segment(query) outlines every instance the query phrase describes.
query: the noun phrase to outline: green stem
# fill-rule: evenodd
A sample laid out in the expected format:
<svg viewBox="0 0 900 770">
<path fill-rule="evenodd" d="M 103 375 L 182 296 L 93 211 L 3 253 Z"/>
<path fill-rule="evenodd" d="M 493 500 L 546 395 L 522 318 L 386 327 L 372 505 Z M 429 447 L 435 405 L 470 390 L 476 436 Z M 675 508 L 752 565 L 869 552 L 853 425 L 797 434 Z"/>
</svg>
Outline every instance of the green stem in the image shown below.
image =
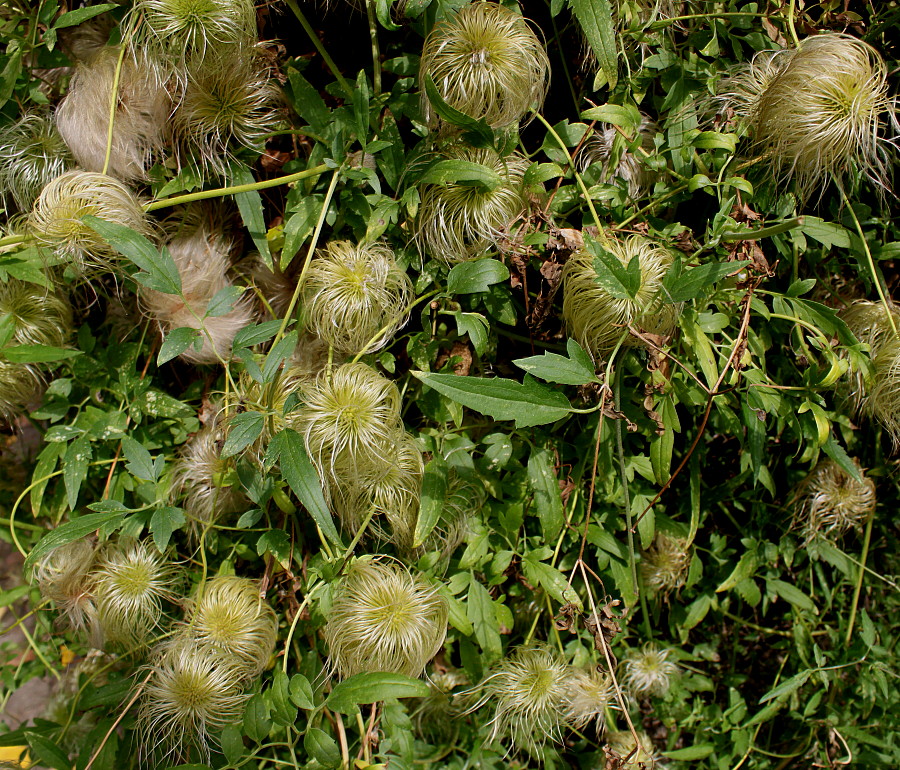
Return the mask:
<svg viewBox="0 0 900 770">
<path fill-rule="evenodd" d="M 535 112 L 537 119 L 541 122 L 557 143 L 565 155 L 569 164 L 572 169 L 574 177 L 584 196 L 597 228 L 599 237 L 604 244 L 609 245 L 609 240 L 602 226 L 598 215 L 586 186 L 581 176 L 578 172 L 573 159 L 567 147 L 559 135 L 544 117 L 539 112 Z"/>
<path fill-rule="evenodd" d="M 144 207 L 148 213 L 160 209 L 207 199 L 277 187 L 312 177 L 317 177 L 329 170 L 330 166 L 323 164 L 300 172 L 268 180 L 247 184 L 201 191 L 151 202 Z M 4 245 L 0 239 L 0 246 Z"/>
<path fill-rule="evenodd" d="M 795 8 L 796 0 L 790 0 L 787 19 L 789 31 L 795 47 L 799 48 L 800 44 L 799 38 L 798 38 L 795 26 Z"/>
<path fill-rule="evenodd" d="M 616 225 L 616 229 L 622 229 L 636 219 L 640 218 L 643 214 L 651 210 L 670 198 L 675 196 L 688 189 L 688 185 L 684 184 L 674 188 L 664 195 L 648 204 L 621 222 Z"/>
<path fill-rule="evenodd" d="M 377 97 L 381 94 L 382 80 L 382 70 L 380 58 L 380 52 L 377 33 L 378 29 L 374 6 L 375 0 L 366 0 L 366 6 L 370 37 L 373 62 L 373 86 L 374 96 Z"/>
<path fill-rule="evenodd" d="M 118 102 L 118 91 L 120 82 L 121 74 L 126 48 L 125 42 L 123 41 L 119 53 L 114 74 L 110 97 L 109 118 L 106 149 L 104 163 L 102 170 L 102 174 L 107 174 L 111 157 L 114 130 L 115 118 Z"/>
<path fill-rule="evenodd" d="M 393 324 L 380 328 L 351 362 L 356 363 L 368 352 L 376 352 L 370 349 L 389 329 L 393 328 Z M 440 289 L 436 289 L 410 302 L 402 312 L 401 317 L 408 315 L 414 307 L 424 301 L 429 299 L 443 291 Z M 329 363 L 330 365 L 332 351 L 330 347 L 329 352 Z"/>
<path fill-rule="evenodd" d="M 630 496 L 626 472 L 622 430 L 622 419 L 615 419 L 617 453 L 623 490 L 627 530 L 629 558 L 633 589 L 640 596 L 640 589 L 637 572 L 634 539 L 632 528 L 632 513 L 630 505 Z M 621 361 L 615 372 L 615 379 L 614 402 L 616 411 L 621 413 L 621 396 L 624 368 Z M 645 604 L 643 605 L 645 626 L 649 627 Z"/>
<path fill-rule="evenodd" d="M 805 223 L 805 219 L 802 215 L 773 225 L 757 229 L 749 229 L 737 232 L 729 232 L 723 233 L 719 240 L 722 242 L 749 241 L 762 239 L 801 227 Z"/>
<path fill-rule="evenodd" d="M 0 238 L 0 248 L 7 246 L 11 246 L 20 244 L 26 241 L 29 237 L 25 234 L 12 234 L 7 236 Z"/>
<path fill-rule="evenodd" d="M 348 82 L 341 73 L 297 4 L 294 0 L 285 0 L 285 2 L 297 18 L 312 43 L 325 62 L 328 67 L 339 83 L 347 98 L 352 100 L 353 91 Z"/>
<path fill-rule="evenodd" d="M 870 546 L 875 511 L 873 509 L 869 514 L 866 526 L 862 551 L 860 559 L 860 568 L 854 592 L 847 632 L 845 638 L 845 645 L 849 646 L 851 642 L 865 571 L 865 566 Z"/>
</svg>

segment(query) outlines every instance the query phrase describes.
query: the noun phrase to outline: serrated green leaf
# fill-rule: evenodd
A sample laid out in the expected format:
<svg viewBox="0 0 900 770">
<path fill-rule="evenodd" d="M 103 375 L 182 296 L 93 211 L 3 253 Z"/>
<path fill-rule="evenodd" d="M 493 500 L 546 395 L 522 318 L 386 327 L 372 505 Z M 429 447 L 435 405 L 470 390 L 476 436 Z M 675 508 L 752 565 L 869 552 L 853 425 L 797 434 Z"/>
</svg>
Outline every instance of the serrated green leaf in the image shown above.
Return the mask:
<svg viewBox="0 0 900 770">
<path fill-rule="evenodd" d="M 454 266 L 450 271 L 447 281 L 447 291 L 451 294 L 465 294 L 487 292 L 491 285 L 507 280 L 509 276 L 509 271 L 503 263 L 491 258 L 483 258 L 478 260 L 462 262 Z"/>
<path fill-rule="evenodd" d="M 473 626 L 476 639 L 489 660 L 497 659 L 502 651 L 498 624 L 491 597 L 482 584 L 475 579 L 473 574 L 470 581 L 467 599 L 467 617 Z"/>
<path fill-rule="evenodd" d="M 325 701 L 325 705 L 332 710 L 349 715 L 356 713 L 358 705 L 374 703 L 388 699 L 412 697 L 426 697 L 429 693 L 429 686 L 423 681 L 399 674 L 384 672 L 357 673 L 336 685 Z"/>
<path fill-rule="evenodd" d="M 172 506 L 164 506 L 155 510 L 151 518 L 149 526 L 156 547 L 162 554 L 168 546 L 172 533 L 182 527 L 186 520 L 183 510 Z"/>
<path fill-rule="evenodd" d="M 267 341 L 273 337 L 279 331 L 282 321 L 278 320 L 274 320 L 246 327 L 238 331 L 234 338 L 233 347 L 235 349 L 242 347 L 250 347 Z"/>
<path fill-rule="evenodd" d="M 202 332 L 197 329 L 189 327 L 180 327 L 170 331 L 165 337 L 160 348 L 157 358 L 157 365 L 162 365 L 182 354 L 202 336 Z"/>
<path fill-rule="evenodd" d="M 434 184 L 439 185 L 454 184 L 477 187 L 484 192 L 489 192 L 499 187 L 503 180 L 498 172 L 481 164 L 462 160 L 440 160 L 430 166 L 420 179 L 421 184 Z"/>
<path fill-rule="evenodd" d="M 570 0 L 570 4 L 576 18 L 584 33 L 590 47 L 593 52 L 611 90 L 615 88 L 617 81 L 617 66 L 618 58 L 613 10 L 609 0 Z"/>
<path fill-rule="evenodd" d="M 799 609 L 806 610 L 818 614 L 817 608 L 809 596 L 808 596 L 795 586 L 780 580 L 767 580 L 766 582 L 769 589 L 782 598 Z"/>
<path fill-rule="evenodd" d="M 267 237 L 267 232 L 261 195 L 256 189 L 235 194 L 234 199 L 240 213 L 242 220 L 250 235 L 266 266 L 272 269 L 273 264 Z M 250 170 L 245 166 L 241 165 L 231 168 L 232 185 L 246 185 L 253 184 L 257 181 Z"/>
<path fill-rule="evenodd" d="M 564 509 L 557 477 L 554 468 L 553 452 L 545 448 L 533 448 L 529 457 L 527 469 L 529 483 L 533 492 L 536 512 L 539 518 L 543 535 L 545 541 L 553 541 L 559 534 L 565 521 Z"/>
<path fill-rule="evenodd" d="M 31 732 L 26 733 L 28 743 L 32 752 L 40 762 L 40 764 L 56 770 L 71 770 L 72 763 L 68 759 L 66 752 L 47 737 Z"/>
<path fill-rule="evenodd" d="M 594 256 L 593 265 L 596 276 L 595 280 L 603 289 L 613 297 L 620 299 L 635 299 L 642 282 L 640 262 L 638 255 L 634 256 L 627 265 L 623 265 L 619 257 L 611 252 L 589 234 L 585 232 L 585 243 L 590 253 Z"/>
<path fill-rule="evenodd" d="M 149 451 L 138 442 L 130 437 L 126 436 L 121 439 L 122 450 L 126 458 L 126 468 L 134 475 L 142 480 L 153 481 L 157 481 L 159 476 Z"/>
<path fill-rule="evenodd" d="M 532 375 L 548 382 L 571 385 L 582 385 L 597 381 L 593 363 L 590 358 L 575 340 L 569 339 L 567 345 L 569 358 L 555 353 L 546 352 L 539 356 L 533 356 L 512 361 L 515 365 Z"/>
<path fill-rule="evenodd" d="M 92 18 L 118 7 L 117 3 L 102 3 L 94 6 L 84 7 L 62 13 L 56 20 L 53 25 L 53 29 L 60 29 L 79 25 Z"/>
<path fill-rule="evenodd" d="M 741 581 L 752 577 L 755 573 L 758 563 L 758 558 L 756 552 L 747 550 L 741 557 L 739 561 L 732 571 L 728 578 L 720 584 L 716 591 L 718 593 L 732 589 Z"/>
<path fill-rule="evenodd" d="M 226 286 L 218 291 L 209 302 L 207 305 L 204 317 L 218 317 L 225 316 L 233 310 L 235 302 L 240 298 L 244 291 L 241 287 L 233 286 Z"/>
<path fill-rule="evenodd" d="M 572 410 L 568 399 L 561 393 L 539 383 L 527 374 L 522 384 L 515 381 L 501 378 L 480 378 L 412 371 L 412 374 L 426 385 L 462 405 L 498 420 L 516 420 L 516 427 L 529 427 L 557 421 L 567 415 Z"/>
<path fill-rule="evenodd" d="M 811 670 L 804 670 L 773 688 L 760 698 L 760 705 L 772 700 L 789 694 L 799 689 L 809 678 L 813 671 Z"/>
<path fill-rule="evenodd" d="M 265 417 L 261 412 L 253 411 L 247 411 L 233 417 L 229 422 L 229 430 L 220 454 L 223 459 L 236 455 L 259 438 L 264 427 Z"/>
<path fill-rule="evenodd" d="M 670 269 L 663 281 L 663 295 L 667 303 L 679 303 L 689 301 L 700 296 L 703 291 L 725 277 L 738 271 L 751 262 L 745 261 L 721 263 L 709 263 L 675 274 Z"/>
</svg>

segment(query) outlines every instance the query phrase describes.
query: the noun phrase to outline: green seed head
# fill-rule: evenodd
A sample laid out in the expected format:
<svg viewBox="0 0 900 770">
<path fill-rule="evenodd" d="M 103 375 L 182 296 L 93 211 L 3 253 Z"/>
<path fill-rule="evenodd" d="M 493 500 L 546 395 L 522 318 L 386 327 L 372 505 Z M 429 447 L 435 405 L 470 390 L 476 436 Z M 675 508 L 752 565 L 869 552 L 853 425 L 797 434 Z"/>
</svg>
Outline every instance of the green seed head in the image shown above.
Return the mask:
<svg viewBox="0 0 900 770">
<path fill-rule="evenodd" d="M 684 586 L 691 560 L 691 553 L 686 539 L 668 535 L 662 532 L 658 532 L 650 548 L 643 553 L 640 565 L 645 586 L 650 590 L 665 596 Z"/>
</svg>

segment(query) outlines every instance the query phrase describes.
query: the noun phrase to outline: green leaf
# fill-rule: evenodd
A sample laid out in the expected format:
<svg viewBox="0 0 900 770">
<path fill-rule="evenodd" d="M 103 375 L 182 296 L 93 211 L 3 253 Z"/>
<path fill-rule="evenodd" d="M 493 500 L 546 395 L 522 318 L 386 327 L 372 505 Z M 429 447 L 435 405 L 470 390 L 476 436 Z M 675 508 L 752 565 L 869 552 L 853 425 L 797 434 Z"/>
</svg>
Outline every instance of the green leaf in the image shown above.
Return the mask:
<svg viewBox="0 0 900 770">
<path fill-rule="evenodd" d="M 593 264 L 596 275 L 596 282 L 608 293 L 612 296 L 619 299 L 635 299 L 642 282 L 640 261 L 638 255 L 634 256 L 626 267 L 619 258 L 607 249 L 589 234 L 585 232 L 585 244 L 595 258 Z"/>
<path fill-rule="evenodd" d="M 172 533 L 182 527 L 186 520 L 185 515 L 182 509 L 170 506 L 163 506 L 154 511 L 150 521 L 149 528 L 152 533 L 154 542 L 161 554 L 168 546 Z"/>
<path fill-rule="evenodd" d="M 535 356 L 513 360 L 515 365 L 532 375 L 548 382 L 571 385 L 582 385 L 597 381 L 593 362 L 588 355 L 576 341 L 569 339 L 567 343 L 568 358 L 555 353 L 546 352 L 539 356 Z"/>
<path fill-rule="evenodd" d="M 533 492 L 536 511 L 540 521 L 544 540 L 548 542 L 554 540 L 559 535 L 565 520 L 564 512 L 558 480 L 554 469 L 553 454 L 548 448 L 533 448 L 528 461 L 528 479 Z"/>
<path fill-rule="evenodd" d="M 182 354 L 202 336 L 202 332 L 197 329 L 189 327 L 179 327 L 169 332 L 165 337 L 160 348 L 157 358 L 157 365 L 162 365 Z"/>
<path fill-rule="evenodd" d="M 850 232 L 841 225 L 825 221 L 818 217 L 805 215 L 803 223 L 799 230 L 828 248 L 836 246 L 845 249 L 849 249 L 851 245 Z"/>
<path fill-rule="evenodd" d="M 611 90 L 615 88 L 617 81 L 617 50 L 613 10 L 609 0 L 570 0 L 570 4 L 576 18 L 584 33 Z"/>
<path fill-rule="evenodd" d="M 673 269 L 668 272 L 662 283 L 667 303 L 679 303 L 688 301 L 699 297 L 705 289 L 725 277 L 738 271 L 750 263 L 749 259 L 744 261 L 721 263 L 709 263 L 680 272 L 680 260 L 673 265 Z"/>
<path fill-rule="evenodd" d="M 272 712 L 273 720 L 276 724 L 284 726 L 293 724 L 297 718 L 297 706 L 293 704 L 290 695 L 290 681 L 287 675 L 282 670 L 277 670 L 273 677 L 269 693 L 273 711 Z"/>
<path fill-rule="evenodd" d="M 415 534 L 413 547 L 417 548 L 422 546 L 437 524 L 445 502 L 449 469 L 447 464 L 440 455 L 435 454 L 425 467 L 421 490 L 419 511 Z"/>
<path fill-rule="evenodd" d="M 118 528 L 124 520 L 124 512 L 109 512 L 85 514 L 45 534 L 25 559 L 23 571 L 27 571 L 32 565 L 56 548 L 83 538 L 102 527 L 107 528 Z"/>
<path fill-rule="evenodd" d="M 716 591 L 718 593 L 734 588 L 740 582 L 751 577 L 755 574 L 758 563 L 758 558 L 755 550 L 748 550 L 742 556 L 728 578 L 720 584 Z"/>
<path fill-rule="evenodd" d="M 181 277 L 175 262 L 165 248 L 160 251 L 146 238 L 127 227 L 89 215 L 84 215 L 83 221 L 105 239 L 114 248 L 144 271 L 134 276 L 135 280 L 152 289 L 167 294 L 180 295 L 182 290 Z"/>
<path fill-rule="evenodd" d="M 540 185 L 549 180 L 563 176 L 565 172 L 559 164 L 555 163 L 540 163 L 534 162 L 526 171 L 523 179 L 523 183 L 526 187 L 530 187 L 534 185 Z"/>
<path fill-rule="evenodd" d="M 769 589 L 782 598 L 799 609 L 806 610 L 818 614 L 817 608 L 813 602 L 808 596 L 795 586 L 780 580 L 767 580 L 766 582 Z"/>
<path fill-rule="evenodd" d="M 426 385 L 462 405 L 498 420 L 515 420 L 517 428 L 528 427 L 554 422 L 566 416 L 571 410 L 571 405 L 564 395 L 538 382 L 527 374 L 522 384 L 513 380 L 498 378 L 480 378 L 412 371 L 412 374 Z"/>
<path fill-rule="evenodd" d="M 84 7 L 63 13 L 58 17 L 53 25 L 54 30 L 79 25 L 88 20 L 104 13 L 118 7 L 118 3 L 104 3 L 93 6 Z"/>
<path fill-rule="evenodd" d="M 323 494 L 320 478 L 314 466 L 308 457 L 303 439 L 296 431 L 286 428 L 277 434 L 270 442 L 265 461 L 268 467 L 278 462 L 285 479 L 301 503 L 305 507 L 329 541 L 336 545 L 342 544 Z"/>
<path fill-rule="evenodd" d="M 795 675 L 772 689 L 760 698 L 759 704 L 761 705 L 769 701 L 789 694 L 799 689 L 809 678 L 814 671 L 807 669 Z"/>
<path fill-rule="evenodd" d="M 564 605 L 567 600 L 565 595 L 569 586 L 566 578 L 560 571 L 534 557 L 536 552 L 531 552 L 522 559 L 522 565 L 526 580 L 530 583 L 541 586 L 557 602 Z"/>
<path fill-rule="evenodd" d="M 244 731 L 247 736 L 258 743 L 262 742 L 268 735 L 271 729 L 268 704 L 262 694 L 256 693 L 249 700 L 246 706 L 243 718 Z"/>
<path fill-rule="evenodd" d="M 509 271 L 505 265 L 497 260 L 490 258 L 477 259 L 479 260 L 462 262 L 456 265 L 450 270 L 447 281 L 447 291 L 451 294 L 466 294 L 486 292 L 491 285 L 507 280 L 509 276 Z"/>
<path fill-rule="evenodd" d="M 309 728 L 304 738 L 304 750 L 317 762 L 327 768 L 338 768 L 341 763 L 341 755 L 340 750 L 335 740 L 322 730 L 318 728 Z"/>
<path fill-rule="evenodd" d="M 736 148 L 737 138 L 735 134 L 728 134 L 711 131 L 702 131 L 692 140 L 691 144 L 698 149 L 724 149 L 730 153 L 734 153 Z"/>
<path fill-rule="evenodd" d="M 470 581 L 467 599 L 467 616 L 474 628 L 475 637 L 488 658 L 492 660 L 498 658 L 501 653 L 501 644 L 498 624 L 492 600 L 489 594 L 482 584 L 476 580 L 473 574 Z"/>
<path fill-rule="evenodd" d="M 494 132 L 484 119 L 475 119 L 450 106 L 441 96 L 430 74 L 425 73 L 424 86 L 427 97 L 437 115 L 443 120 L 450 124 L 462 129 L 464 133 L 463 137 L 467 143 L 475 147 L 493 147 L 495 140 Z"/>
<path fill-rule="evenodd" d="M 223 459 L 236 455 L 256 440 L 261 435 L 265 421 L 265 415 L 256 411 L 247 411 L 237 415 L 230 420 L 228 434 L 220 454 Z"/>
<path fill-rule="evenodd" d="M 581 112 L 581 119 L 589 121 L 600 121 L 621 127 L 630 133 L 635 131 L 639 128 L 642 118 L 637 108 L 631 105 L 604 104 Z"/>
<path fill-rule="evenodd" d="M 326 707 L 343 714 L 350 715 L 355 714 L 359 704 L 370 704 L 394 698 L 417 697 L 426 697 L 430 692 L 428 684 L 421 680 L 399 674 L 385 672 L 358 673 L 336 685 L 325 701 Z"/>
<path fill-rule="evenodd" d="M 828 456 L 856 481 L 861 484 L 865 482 L 857 465 L 852 460 L 831 432 L 827 441 L 821 447 Z"/>
<path fill-rule="evenodd" d="M 56 770 L 71 770 L 72 764 L 68 759 L 66 752 L 45 736 L 30 732 L 26 733 L 28 743 L 32 752 L 40 762 L 40 764 Z"/>
<path fill-rule="evenodd" d="M 218 317 L 225 316 L 233 310 L 234 305 L 244 292 L 243 288 L 235 286 L 227 286 L 217 292 L 209 302 L 205 312 L 204 317 Z"/>
<path fill-rule="evenodd" d="M 245 748 L 241 731 L 239 727 L 235 725 L 228 725 L 223 730 L 221 734 L 220 742 L 224 756 L 230 765 L 237 765 L 244 755 Z"/>
<path fill-rule="evenodd" d="M 130 437 L 124 436 L 121 441 L 123 452 L 126 458 L 126 467 L 135 477 L 149 481 L 158 481 L 160 470 L 155 465 L 149 451 L 138 442 Z"/>
<path fill-rule="evenodd" d="M 453 311 L 453 315 L 456 321 L 457 333 L 461 336 L 466 335 L 468 336 L 477 355 L 482 356 L 487 348 L 489 323 L 485 317 L 478 313 L 472 313 Z"/>
<path fill-rule="evenodd" d="M 82 355 L 82 351 L 65 349 L 37 344 L 26 344 L 3 348 L 0 352 L 0 357 L 12 363 L 52 363 L 73 358 Z"/>
<path fill-rule="evenodd" d="M 489 192 L 499 187 L 503 180 L 499 173 L 484 165 L 468 161 L 458 160 L 441 160 L 430 166 L 420 179 L 421 184 L 435 184 L 439 185 L 454 184 L 477 187 L 485 192 Z"/>
<path fill-rule="evenodd" d="M 714 744 L 698 744 L 692 746 L 671 751 L 662 752 L 664 756 L 670 759 L 681 761 L 696 760 L 703 759 L 710 756 L 715 750 Z"/>
<path fill-rule="evenodd" d="M 273 265 L 272 259 L 267 238 L 267 232 L 261 195 L 258 191 L 252 190 L 235 194 L 234 199 L 238 207 L 242 220 L 250 235 L 266 266 L 272 269 Z M 237 185 L 247 185 L 257 182 L 250 169 L 242 165 L 232 168 L 232 184 Z"/>
<path fill-rule="evenodd" d="M 267 341 L 273 337 L 279 331 L 282 321 L 278 320 L 274 320 L 246 327 L 238 331 L 234 338 L 233 345 L 235 349 L 242 347 L 250 347 Z"/>
<path fill-rule="evenodd" d="M 92 450 L 89 440 L 85 435 L 74 440 L 68 447 L 62 463 L 64 485 L 66 490 L 67 500 L 70 509 L 75 509 L 80 488 L 87 475 L 88 468 L 92 455 Z"/>
<path fill-rule="evenodd" d="M 289 696 L 292 702 L 299 708 L 306 710 L 310 710 L 314 708 L 314 697 L 311 685 L 307 678 L 301 674 L 296 674 L 291 677 L 289 685 Z"/>
</svg>

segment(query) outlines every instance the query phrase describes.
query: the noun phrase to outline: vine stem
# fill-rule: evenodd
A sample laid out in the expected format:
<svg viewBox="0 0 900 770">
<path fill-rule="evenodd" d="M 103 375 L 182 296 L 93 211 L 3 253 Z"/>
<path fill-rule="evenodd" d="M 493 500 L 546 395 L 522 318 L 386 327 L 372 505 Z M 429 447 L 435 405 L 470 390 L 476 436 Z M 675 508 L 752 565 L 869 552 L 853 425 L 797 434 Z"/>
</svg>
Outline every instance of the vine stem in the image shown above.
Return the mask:
<svg viewBox="0 0 900 770">
<path fill-rule="evenodd" d="M 380 51 L 377 30 L 377 21 L 375 13 L 374 4 L 375 0 L 366 0 L 366 6 L 371 44 L 373 64 L 373 84 L 374 96 L 378 97 L 381 93 L 382 81 L 382 70 L 380 58 Z"/>
<path fill-rule="evenodd" d="M 790 0 L 788 11 L 788 28 L 795 47 L 799 48 L 800 44 L 799 38 L 798 38 L 795 26 L 795 10 L 796 0 Z"/>
<path fill-rule="evenodd" d="M 311 26 L 295 0 L 285 0 L 285 2 L 297 18 L 312 43 L 338 82 L 348 98 L 352 100 L 353 91 L 348 82 L 343 76 L 340 71 Z"/>
<path fill-rule="evenodd" d="M 854 592 L 847 632 L 845 638 L 845 643 L 848 647 L 851 642 L 863 582 L 866 569 L 865 566 L 871 542 L 871 538 L 874 518 L 875 508 L 870 512 L 867 520 L 864 538 L 863 546 L 860 559 L 860 567 Z"/>
<path fill-rule="evenodd" d="M 268 180 L 264 180 L 259 182 L 201 191 L 150 202 L 145 205 L 145 211 L 150 212 L 169 207 L 207 199 L 277 187 L 313 177 L 320 176 L 332 167 L 326 164 L 322 164 L 313 168 Z M 4 239 L 0 239 L 0 246 L 4 245 Z"/>
<path fill-rule="evenodd" d="M 125 41 L 121 44 L 114 74 L 110 97 L 109 118 L 107 134 L 107 139 L 104 163 L 101 174 L 107 174 L 110 162 L 114 131 L 116 109 L 118 104 L 118 94 L 123 63 L 126 50 L 126 44 Z"/>
</svg>

